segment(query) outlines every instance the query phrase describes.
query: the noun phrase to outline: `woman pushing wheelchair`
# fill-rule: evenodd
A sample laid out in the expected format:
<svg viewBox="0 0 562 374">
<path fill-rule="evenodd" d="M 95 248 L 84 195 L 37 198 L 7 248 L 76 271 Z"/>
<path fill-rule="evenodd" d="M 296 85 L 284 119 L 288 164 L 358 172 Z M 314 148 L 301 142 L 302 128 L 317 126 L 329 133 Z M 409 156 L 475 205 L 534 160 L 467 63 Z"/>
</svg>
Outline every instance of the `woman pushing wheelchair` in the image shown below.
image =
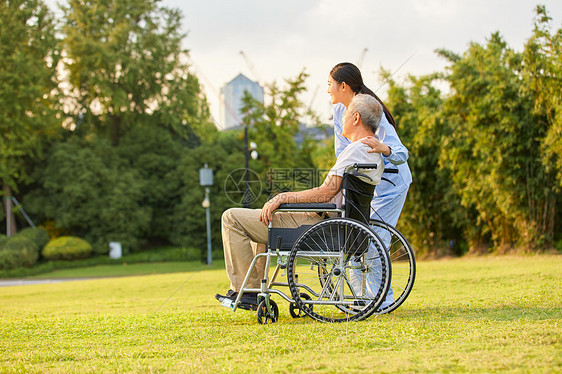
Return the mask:
<svg viewBox="0 0 562 374">
<path fill-rule="evenodd" d="M 373 228 L 381 238 L 387 248 L 390 246 L 392 234 L 385 225 L 395 227 L 397 223 L 405 202 L 409 187 L 412 181 L 412 177 L 407 161 L 409 156 L 408 150 L 402 143 L 397 133 L 394 118 L 388 109 L 375 93 L 365 86 L 360 70 L 354 65 L 350 63 L 340 63 L 333 67 L 329 74 L 328 85 L 328 93 L 334 106 L 334 128 L 336 157 L 350 145 L 350 141 L 343 133 L 343 124 L 344 114 L 355 96 L 359 94 L 366 94 L 375 98 L 382 106 L 384 112 L 378 129 L 374 135 L 361 140 L 372 148 L 367 152 L 381 153 L 384 163 L 385 171 L 384 182 L 376 188 L 372 202 L 372 219 L 381 221 L 385 224 Z M 381 308 L 393 308 L 398 305 L 392 305 L 395 301 L 406 297 L 413 285 L 414 267 L 413 253 L 406 242 L 407 251 L 401 250 L 400 257 L 409 257 L 410 269 L 406 286 L 400 285 L 401 295 L 394 295 L 392 287 L 388 292 L 387 299 Z"/>
</svg>

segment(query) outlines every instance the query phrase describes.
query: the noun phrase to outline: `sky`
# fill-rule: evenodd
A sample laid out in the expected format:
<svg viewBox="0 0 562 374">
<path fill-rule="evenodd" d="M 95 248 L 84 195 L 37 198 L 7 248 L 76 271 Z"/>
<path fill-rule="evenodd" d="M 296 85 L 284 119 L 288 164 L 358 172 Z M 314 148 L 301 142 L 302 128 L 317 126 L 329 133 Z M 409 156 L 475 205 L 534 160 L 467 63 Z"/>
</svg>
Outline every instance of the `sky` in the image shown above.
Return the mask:
<svg viewBox="0 0 562 374">
<path fill-rule="evenodd" d="M 310 75 L 307 81 L 307 94 L 302 97 L 305 105 L 310 105 L 328 123 L 332 111 L 327 90 L 328 73 L 335 64 L 346 61 L 359 64 L 366 85 L 385 98 L 385 88 L 379 74 L 381 67 L 393 73 L 396 80 L 403 83 L 408 74 L 421 75 L 444 70 L 448 63 L 436 55 L 435 49 L 444 48 L 460 54 L 467 50 L 471 42 L 484 43 L 497 30 L 512 49 L 521 50 L 532 31 L 536 2 L 531 0 L 398 0 L 391 1 L 365 0 L 284 0 L 280 1 L 258 0 L 164 0 L 163 5 L 181 9 L 184 16 L 184 29 L 188 34 L 184 44 L 190 51 L 192 67 L 202 84 L 210 105 L 212 114 L 219 123 L 219 88 L 240 73 L 263 84 L 275 81 L 281 85 L 285 79 L 295 78 L 303 69 Z M 561 27 L 562 1 L 542 1 L 553 20 L 552 24 L 556 29 Z M 239 52 L 244 51 L 246 59 Z"/>
<path fill-rule="evenodd" d="M 160 3 L 166 7 L 179 8 L 183 14 L 183 28 L 187 35 L 183 45 L 190 50 L 191 68 L 198 77 L 209 102 L 211 113 L 220 126 L 219 93 L 222 86 L 240 73 L 263 84 L 274 82 L 281 84 L 287 79 L 295 78 L 303 69 L 309 76 L 306 82 L 307 92 L 301 99 L 316 111 L 324 122 L 328 123 L 332 109 L 327 92 L 328 73 L 338 62 L 351 62 L 359 65 L 366 85 L 385 99 L 385 88 L 379 74 L 381 67 L 393 73 L 396 81 L 403 82 L 409 73 L 416 76 L 444 70 L 448 63 L 436 55 L 435 49 L 447 49 L 460 54 L 464 53 L 472 42 L 483 44 L 497 30 L 511 48 L 520 51 L 532 32 L 535 10 L 537 2 L 532 0 L 338 0 L 164 0 Z M 553 29 L 561 28 L 562 0 L 542 0 L 553 20 Z"/>
</svg>

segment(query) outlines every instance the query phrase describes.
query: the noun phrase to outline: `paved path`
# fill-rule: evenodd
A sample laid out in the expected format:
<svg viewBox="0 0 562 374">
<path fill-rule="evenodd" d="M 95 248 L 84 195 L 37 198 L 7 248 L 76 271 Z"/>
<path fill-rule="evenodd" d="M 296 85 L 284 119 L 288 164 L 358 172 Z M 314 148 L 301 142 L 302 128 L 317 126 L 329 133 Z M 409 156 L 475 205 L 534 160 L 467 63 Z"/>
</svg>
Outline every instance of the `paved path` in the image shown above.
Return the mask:
<svg viewBox="0 0 562 374">
<path fill-rule="evenodd" d="M 0 287 L 21 286 L 27 285 L 48 284 L 53 284 L 71 281 L 88 280 L 94 278 L 55 278 L 53 279 L 4 279 L 0 280 Z"/>
</svg>

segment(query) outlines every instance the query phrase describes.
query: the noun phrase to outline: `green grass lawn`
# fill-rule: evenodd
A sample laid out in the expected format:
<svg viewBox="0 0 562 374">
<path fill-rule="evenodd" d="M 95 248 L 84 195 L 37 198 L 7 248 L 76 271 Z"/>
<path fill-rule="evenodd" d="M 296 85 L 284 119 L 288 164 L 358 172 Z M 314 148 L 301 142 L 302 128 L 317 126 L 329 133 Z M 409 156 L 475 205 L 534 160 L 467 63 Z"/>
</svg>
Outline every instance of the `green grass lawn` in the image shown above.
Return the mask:
<svg viewBox="0 0 562 374">
<path fill-rule="evenodd" d="M 271 325 L 257 325 L 255 313 L 241 310 L 234 313 L 218 304 L 212 295 L 229 287 L 224 269 L 209 269 L 205 266 L 186 265 L 187 272 L 90 280 L 53 284 L 0 288 L 0 372 L 231 372 L 415 372 L 562 372 L 561 320 L 562 280 L 562 256 L 533 256 L 529 257 L 485 257 L 419 262 L 417 283 L 409 299 L 400 309 L 389 315 L 375 316 L 361 323 L 323 324 L 306 318 L 294 320 L 289 315 L 286 302 L 276 298 L 281 309 L 279 323 Z"/>
</svg>

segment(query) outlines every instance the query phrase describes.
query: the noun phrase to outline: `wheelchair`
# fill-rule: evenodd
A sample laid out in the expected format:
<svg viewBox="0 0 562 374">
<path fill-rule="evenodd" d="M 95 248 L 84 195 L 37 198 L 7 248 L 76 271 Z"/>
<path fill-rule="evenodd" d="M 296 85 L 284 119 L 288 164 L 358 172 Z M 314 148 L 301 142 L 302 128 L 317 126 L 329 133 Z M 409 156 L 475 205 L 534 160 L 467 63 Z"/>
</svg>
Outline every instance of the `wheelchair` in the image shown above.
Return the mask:
<svg viewBox="0 0 562 374">
<path fill-rule="evenodd" d="M 260 324 L 274 323 L 278 320 L 279 308 L 270 295 L 278 295 L 289 303 L 289 313 L 294 318 L 308 316 L 320 322 L 339 322 L 364 320 L 374 314 L 388 313 L 400 306 L 410 293 L 415 275 L 415 258 L 407 241 L 397 230 L 381 221 L 370 219 L 370 208 L 375 186 L 364 181 L 368 177 L 358 170 L 376 168 L 377 164 L 354 164 L 349 167 L 343 177 L 342 184 L 343 203 L 340 209 L 334 204 L 282 204 L 273 214 L 280 212 L 315 212 L 322 216 L 330 216 L 313 225 L 304 225 L 297 228 L 276 228 L 271 221 L 268 228 L 267 252 L 257 254 L 250 265 L 237 298 L 229 307 L 234 311 L 239 307 L 243 293 L 258 293 L 257 320 Z M 265 257 L 265 275 L 259 288 L 246 288 L 247 282 L 259 259 Z M 403 274 L 394 282 L 392 257 L 395 261 L 407 264 L 406 284 Z M 390 289 L 396 297 L 390 304 L 386 300 Z M 270 277 L 270 264 L 274 258 L 277 263 Z M 278 288 L 289 288 L 289 295 Z"/>
</svg>

